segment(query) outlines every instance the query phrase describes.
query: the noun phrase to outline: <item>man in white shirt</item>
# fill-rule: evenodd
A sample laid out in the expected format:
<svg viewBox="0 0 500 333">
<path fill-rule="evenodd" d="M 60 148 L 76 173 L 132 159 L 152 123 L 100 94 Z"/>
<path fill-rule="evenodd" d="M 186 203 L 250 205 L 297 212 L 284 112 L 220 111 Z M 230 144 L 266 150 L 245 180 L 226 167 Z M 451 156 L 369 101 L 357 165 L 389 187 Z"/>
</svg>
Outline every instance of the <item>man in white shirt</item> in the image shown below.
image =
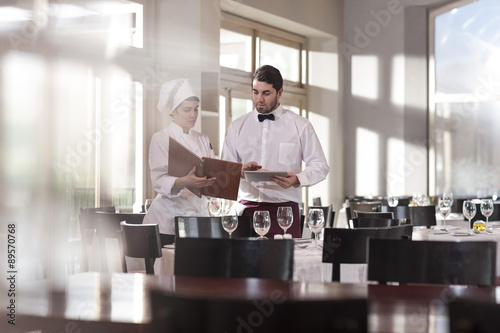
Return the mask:
<svg viewBox="0 0 500 333">
<path fill-rule="evenodd" d="M 264 65 L 256 70 L 252 78 L 252 85 L 254 110 L 232 122 L 227 131 L 221 159 L 242 163 L 242 177 L 239 194 L 240 202 L 246 206 L 243 214 L 253 216 L 253 212 L 257 210 L 269 210 L 272 222 L 270 230 L 266 236 L 271 238 L 276 234 L 284 234 L 282 230 L 277 223 L 276 216 L 277 208 L 281 206 L 291 206 L 294 213 L 294 222 L 288 231 L 294 238 L 301 237 L 299 209 L 298 204 L 301 200 L 301 186 L 311 186 L 325 179 L 329 171 L 327 162 L 318 138 L 311 123 L 305 118 L 291 111 L 282 108 L 279 102 L 283 92 L 283 79 L 278 69 L 268 65 Z M 274 171 L 287 171 L 286 177 L 276 175 L 266 182 L 254 182 L 246 181 L 244 177 L 244 171 L 253 171 L 258 169 Z M 302 171 L 302 160 L 306 165 Z"/>
</svg>

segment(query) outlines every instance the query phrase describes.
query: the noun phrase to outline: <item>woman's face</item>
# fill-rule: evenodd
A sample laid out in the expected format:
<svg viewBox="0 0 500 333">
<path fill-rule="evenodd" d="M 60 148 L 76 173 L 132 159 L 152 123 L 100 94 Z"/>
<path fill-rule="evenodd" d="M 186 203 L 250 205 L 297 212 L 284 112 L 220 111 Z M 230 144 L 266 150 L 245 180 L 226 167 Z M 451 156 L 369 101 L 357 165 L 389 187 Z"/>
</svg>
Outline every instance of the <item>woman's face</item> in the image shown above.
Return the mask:
<svg viewBox="0 0 500 333">
<path fill-rule="evenodd" d="M 173 121 L 178 125 L 182 127 L 184 133 L 188 133 L 190 129 L 194 127 L 197 120 L 199 109 L 199 102 L 195 101 L 187 101 L 185 100 L 173 111 L 172 116 Z"/>
</svg>

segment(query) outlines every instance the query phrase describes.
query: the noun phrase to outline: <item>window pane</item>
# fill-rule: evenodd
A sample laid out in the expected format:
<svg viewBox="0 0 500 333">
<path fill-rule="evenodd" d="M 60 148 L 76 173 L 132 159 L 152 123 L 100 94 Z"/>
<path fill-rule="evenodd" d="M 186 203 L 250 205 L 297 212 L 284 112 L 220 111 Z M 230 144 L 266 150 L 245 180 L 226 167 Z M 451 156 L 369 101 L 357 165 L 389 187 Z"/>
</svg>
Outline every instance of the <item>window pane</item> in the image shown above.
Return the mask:
<svg viewBox="0 0 500 333">
<path fill-rule="evenodd" d="M 253 104 L 252 100 L 246 99 L 236 98 L 232 98 L 231 101 L 231 121 L 233 121 L 243 115 L 253 110 Z"/>
<path fill-rule="evenodd" d="M 242 70 L 247 72 L 251 72 L 252 46 L 252 40 L 251 36 L 246 35 L 223 29 L 220 30 L 220 66 Z"/>
<path fill-rule="evenodd" d="M 435 135 L 436 145 L 436 182 L 437 186 L 436 193 L 440 193 L 448 188 L 458 195 L 467 196 L 489 196 L 496 190 L 495 185 L 500 184 L 500 156 L 494 142 L 499 142 L 500 136 L 497 126 L 500 122 L 500 102 L 491 102 L 489 103 L 443 103 L 437 104 L 436 117 L 435 121 L 436 125 Z"/>
<path fill-rule="evenodd" d="M 435 190 L 437 194 L 450 189 L 458 196 L 491 196 L 500 188 L 500 151 L 494 149 L 494 143 L 500 139 L 495 126 L 500 120 L 500 89 L 497 83 L 500 78 L 500 67 L 497 60 L 500 53 L 500 40 L 497 35 L 500 30 L 500 22 L 497 17 L 500 10 L 500 3 L 495 0 L 481 0 L 452 10 L 436 17 L 435 28 L 436 101 L 433 130 L 436 162 L 435 168 L 436 186 Z"/>
<path fill-rule="evenodd" d="M 300 57 L 300 52 L 298 49 L 263 40 L 261 40 L 260 49 L 260 65 L 271 65 L 279 69 L 284 79 L 287 80 L 297 82 L 299 81 Z"/>
</svg>

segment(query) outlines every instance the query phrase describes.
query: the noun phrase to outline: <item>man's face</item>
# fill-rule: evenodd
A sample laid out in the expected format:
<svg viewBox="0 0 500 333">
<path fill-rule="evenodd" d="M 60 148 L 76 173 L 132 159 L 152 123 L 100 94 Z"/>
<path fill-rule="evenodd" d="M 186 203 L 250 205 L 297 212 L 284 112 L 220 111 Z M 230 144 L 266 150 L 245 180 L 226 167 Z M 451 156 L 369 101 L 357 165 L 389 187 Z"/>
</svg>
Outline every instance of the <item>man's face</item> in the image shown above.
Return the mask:
<svg viewBox="0 0 500 333">
<path fill-rule="evenodd" d="M 276 109 L 279 105 L 279 100 L 281 96 L 283 89 L 277 92 L 276 91 L 271 84 L 262 81 L 254 80 L 252 85 L 253 93 L 253 102 L 256 109 L 259 113 L 267 113 L 271 112 Z"/>
</svg>

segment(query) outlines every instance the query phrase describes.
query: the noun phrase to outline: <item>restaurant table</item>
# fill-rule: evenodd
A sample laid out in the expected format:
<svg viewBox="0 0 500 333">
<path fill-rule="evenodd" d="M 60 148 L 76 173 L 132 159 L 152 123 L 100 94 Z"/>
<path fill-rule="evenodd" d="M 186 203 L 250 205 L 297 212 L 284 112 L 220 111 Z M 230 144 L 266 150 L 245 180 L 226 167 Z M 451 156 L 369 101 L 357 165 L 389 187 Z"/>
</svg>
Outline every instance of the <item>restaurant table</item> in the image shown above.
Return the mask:
<svg viewBox="0 0 500 333">
<path fill-rule="evenodd" d="M 47 281 L 32 281 L 23 285 L 19 292 L 16 328 L 23 332 L 41 329 L 45 332 L 90 332 L 95 333 L 106 332 L 150 332 L 151 312 L 149 291 L 153 288 L 173 292 L 181 296 L 195 294 L 200 297 L 216 297 L 249 300 L 257 300 L 268 299 L 272 293 L 280 292 L 286 299 L 303 301 L 324 299 L 361 298 L 368 300 L 368 332 L 424 332 L 443 333 L 448 331 L 448 303 L 457 297 L 498 302 L 496 294 L 500 294 L 500 287 L 473 287 L 434 285 L 389 285 L 269 280 L 250 278 L 244 279 L 168 276 L 156 276 L 143 274 L 119 273 L 102 273 L 88 272 L 70 275 L 65 284 L 58 292 L 51 292 Z"/>
</svg>

